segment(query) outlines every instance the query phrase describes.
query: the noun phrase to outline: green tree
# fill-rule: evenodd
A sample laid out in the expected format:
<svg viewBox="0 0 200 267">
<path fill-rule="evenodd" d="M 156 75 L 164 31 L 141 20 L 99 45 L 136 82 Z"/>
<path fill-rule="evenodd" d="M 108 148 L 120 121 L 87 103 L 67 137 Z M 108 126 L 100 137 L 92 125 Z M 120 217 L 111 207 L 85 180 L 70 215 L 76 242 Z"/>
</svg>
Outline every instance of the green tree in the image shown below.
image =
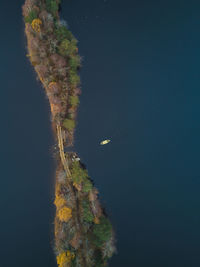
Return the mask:
<svg viewBox="0 0 200 267">
<path fill-rule="evenodd" d="M 63 25 L 59 26 L 61 25 L 57 25 L 57 28 L 55 32 L 56 36 L 59 41 L 63 41 L 65 39 L 72 40 L 73 36 L 71 32 Z"/>
<path fill-rule="evenodd" d="M 103 257 L 101 249 L 97 249 L 99 250 L 95 250 L 94 254 L 95 262 L 95 267 L 106 267 L 107 265 L 105 263 L 105 259 Z"/>
<path fill-rule="evenodd" d="M 81 167 L 79 162 L 75 161 L 74 163 L 73 161 L 71 168 L 72 178 L 73 182 L 77 183 L 78 184 L 82 183 L 84 180 L 88 178 L 88 174 L 87 170 L 86 170 Z"/>
<path fill-rule="evenodd" d="M 69 64 L 71 69 L 75 71 L 76 71 L 79 66 L 80 68 L 81 62 L 81 60 L 79 55 L 72 55 L 69 60 Z"/>
<path fill-rule="evenodd" d="M 37 18 L 37 12 L 35 10 L 31 10 L 33 11 L 30 11 L 28 16 L 25 17 L 25 21 L 26 23 L 30 23 L 31 24 L 33 20 Z"/>
<path fill-rule="evenodd" d="M 77 52 L 77 48 L 76 43 L 77 43 L 76 39 L 73 38 L 70 42 L 68 39 L 63 39 L 60 44 L 58 50 L 59 53 L 63 56 L 72 56 Z"/>
<path fill-rule="evenodd" d="M 54 17 L 58 11 L 59 6 L 59 2 L 58 2 L 55 0 L 46 0 L 46 5 L 48 13 L 49 11 Z"/>
<path fill-rule="evenodd" d="M 77 86 L 80 82 L 80 78 L 76 71 L 70 70 L 69 75 L 69 80 L 72 86 Z"/>
<path fill-rule="evenodd" d="M 59 46 L 58 51 L 62 56 L 67 56 L 69 49 L 70 45 L 70 41 L 68 39 L 64 39 Z"/>
<path fill-rule="evenodd" d="M 90 191 L 92 191 L 90 190 L 94 187 L 93 186 L 91 182 L 87 177 L 85 180 L 84 178 L 83 187 L 83 192 L 88 193 Z"/>
<path fill-rule="evenodd" d="M 70 96 L 69 101 L 72 106 L 77 106 L 79 103 L 79 97 L 77 96 Z"/>
<path fill-rule="evenodd" d="M 70 119 L 66 119 L 63 121 L 63 125 L 66 129 L 71 131 L 72 130 L 75 128 L 75 121 Z"/>
<path fill-rule="evenodd" d="M 89 201 L 84 200 L 82 203 L 83 213 L 83 218 L 86 222 L 90 223 L 93 222 L 94 217 L 91 211 Z"/>
<path fill-rule="evenodd" d="M 95 238 L 94 237 L 94 242 L 97 247 L 100 247 L 111 237 L 112 233 L 112 227 L 110 221 L 106 218 L 102 216 L 100 219 L 100 223 L 99 224 L 95 224 L 93 229 L 93 233 Z"/>
</svg>

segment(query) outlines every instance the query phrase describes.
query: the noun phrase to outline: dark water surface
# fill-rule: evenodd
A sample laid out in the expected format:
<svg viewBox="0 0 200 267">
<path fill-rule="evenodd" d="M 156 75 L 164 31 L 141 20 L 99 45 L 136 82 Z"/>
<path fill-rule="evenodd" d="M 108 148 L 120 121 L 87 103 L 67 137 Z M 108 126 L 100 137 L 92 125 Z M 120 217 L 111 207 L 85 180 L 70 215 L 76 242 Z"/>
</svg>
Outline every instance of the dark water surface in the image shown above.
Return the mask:
<svg viewBox="0 0 200 267">
<path fill-rule="evenodd" d="M 78 39 L 80 52 L 83 57 L 81 104 L 79 110 L 75 147 L 94 180 L 116 230 L 118 243 L 118 254 L 111 260 L 110 267 L 200 267 L 200 126 L 200 82 L 199 77 L 200 63 L 200 19 L 200 3 L 196 1 L 177 1 L 85 0 L 63 0 L 62 17 L 67 20 L 71 30 Z M 56 267 L 52 250 L 53 209 L 54 162 L 51 153 L 53 141 L 49 116 L 49 106 L 44 94 L 26 57 L 21 10 L 22 1 L 12 1 L 1 0 L 1 68 L 1 103 L 0 107 L 1 121 L 1 161 L 0 200 L 1 209 L 0 232 L 1 241 L 0 256 L 0 267 Z M 103 147 L 98 145 L 103 138 L 111 138 L 113 142 Z"/>
</svg>

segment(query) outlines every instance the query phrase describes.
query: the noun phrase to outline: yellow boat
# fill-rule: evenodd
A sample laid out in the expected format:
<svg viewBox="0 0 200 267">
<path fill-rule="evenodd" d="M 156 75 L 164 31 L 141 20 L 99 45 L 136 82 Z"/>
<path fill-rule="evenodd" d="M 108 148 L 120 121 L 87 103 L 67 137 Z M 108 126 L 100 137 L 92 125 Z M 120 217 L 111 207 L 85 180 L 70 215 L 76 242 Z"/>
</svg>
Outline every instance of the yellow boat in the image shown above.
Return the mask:
<svg viewBox="0 0 200 267">
<path fill-rule="evenodd" d="M 111 140 L 107 139 L 102 141 L 101 140 L 100 145 L 104 145 L 109 143 Z"/>
</svg>

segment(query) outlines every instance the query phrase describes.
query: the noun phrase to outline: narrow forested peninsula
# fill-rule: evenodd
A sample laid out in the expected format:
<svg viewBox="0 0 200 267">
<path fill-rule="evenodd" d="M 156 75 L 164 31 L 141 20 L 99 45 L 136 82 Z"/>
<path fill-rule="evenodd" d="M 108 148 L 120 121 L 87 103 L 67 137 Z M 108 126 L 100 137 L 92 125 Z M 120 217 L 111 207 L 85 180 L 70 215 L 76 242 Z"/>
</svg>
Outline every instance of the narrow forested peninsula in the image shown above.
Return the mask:
<svg viewBox="0 0 200 267">
<path fill-rule="evenodd" d="M 58 148 L 58 152 L 56 156 L 57 164 L 55 188 L 55 199 L 54 203 L 56 207 L 55 222 L 55 237 L 54 248 L 58 266 L 63 267 L 98 267 L 107 266 L 108 259 L 112 256 L 115 251 L 114 235 L 112 226 L 103 209 L 98 199 L 98 192 L 89 176 L 87 171 L 75 152 L 65 152 L 65 148 L 73 145 L 74 131 L 76 123 L 76 115 L 79 102 L 80 88 L 80 78 L 78 73 L 81 66 L 81 59 L 78 53 L 77 40 L 69 30 L 66 25 L 66 23 L 59 18 L 59 10 L 60 0 L 26 0 L 22 8 L 25 25 L 25 32 L 27 39 L 27 55 L 39 78 L 44 88 L 50 104 L 52 126 Z"/>
</svg>

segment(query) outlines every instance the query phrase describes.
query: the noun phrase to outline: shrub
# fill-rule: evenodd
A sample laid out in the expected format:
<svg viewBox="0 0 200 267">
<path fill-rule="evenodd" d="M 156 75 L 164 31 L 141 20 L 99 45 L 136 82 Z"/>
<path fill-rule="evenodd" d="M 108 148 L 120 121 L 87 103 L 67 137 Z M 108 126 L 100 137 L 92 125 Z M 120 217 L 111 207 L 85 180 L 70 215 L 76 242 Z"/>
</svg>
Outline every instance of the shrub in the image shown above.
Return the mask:
<svg viewBox="0 0 200 267">
<path fill-rule="evenodd" d="M 70 119 L 65 119 L 63 122 L 63 127 L 64 127 L 68 130 L 73 130 L 75 127 L 75 121 Z"/>
<path fill-rule="evenodd" d="M 70 96 L 69 101 L 72 106 L 77 106 L 79 104 L 79 100 L 78 96 Z"/>
<path fill-rule="evenodd" d="M 95 236 L 94 242 L 96 246 L 100 247 L 111 237 L 112 233 L 112 228 L 111 224 L 107 218 L 103 217 L 100 218 L 100 222 L 99 224 L 95 224 L 93 230 L 94 238 Z"/>
<path fill-rule="evenodd" d="M 37 18 L 37 14 L 35 10 L 33 10 L 29 12 L 28 16 L 25 17 L 25 21 L 26 23 L 30 23 L 31 24 L 33 20 Z"/>
</svg>

